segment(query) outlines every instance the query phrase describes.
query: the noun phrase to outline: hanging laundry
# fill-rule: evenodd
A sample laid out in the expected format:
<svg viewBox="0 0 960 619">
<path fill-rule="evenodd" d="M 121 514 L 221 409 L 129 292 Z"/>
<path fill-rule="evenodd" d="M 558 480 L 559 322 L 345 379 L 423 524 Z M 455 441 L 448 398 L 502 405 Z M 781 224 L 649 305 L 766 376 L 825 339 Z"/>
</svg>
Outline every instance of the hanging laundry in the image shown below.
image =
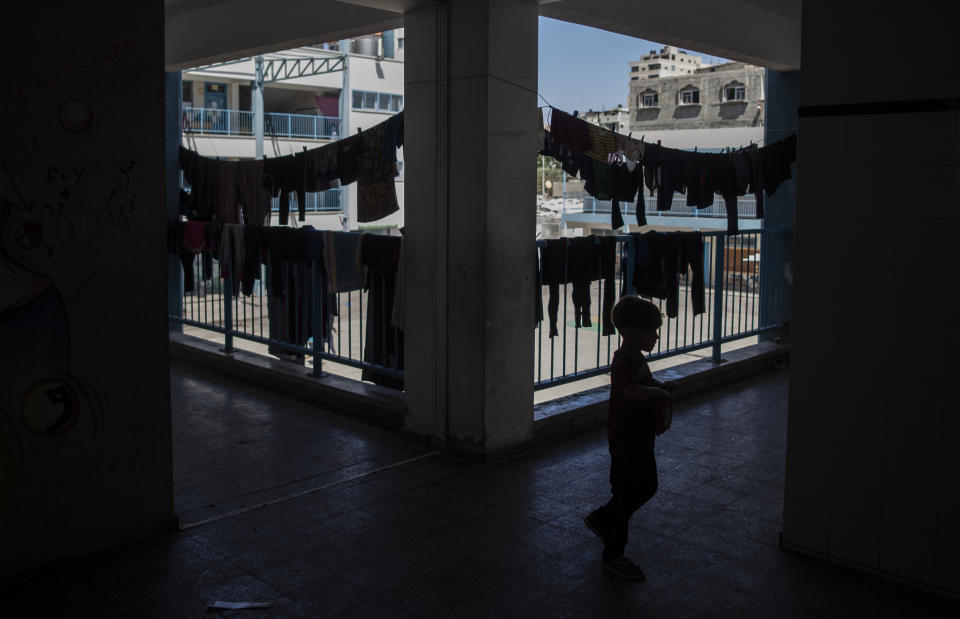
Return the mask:
<svg viewBox="0 0 960 619">
<path fill-rule="evenodd" d="M 579 171 L 578 165 L 576 162 L 574 153 L 567 147 L 554 141 L 551 131 L 545 131 L 544 136 L 544 145 L 538 154 L 549 156 L 555 159 L 560 164 L 563 171 L 571 176 L 577 176 Z"/>
<path fill-rule="evenodd" d="M 572 153 L 586 153 L 592 145 L 587 123 L 558 109 L 552 109 L 551 114 L 550 132 L 555 143 L 568 148 Z"/>
<path fill-rule="evenodd" d="M 359 135 L 362 141 L 362 153 L 357 164 L 357 222 L 377 221 L 399 210 L 394 179 L 399 173 L 396 161 L 396 148 L 388 149 L 393 151 L 393 161 L 384 159 L 385 150 L 384 146 L 387 127 L 386 123 L 381 123 Z"/>
<path fill-rule="evenodd" d="M 264 236 L 268 277 L 266 281 L 270 339 L 300 347 L 305 345 L 310 336 L 312 311 L 312 296 L 309 289 L 310 279 L 306 257 L 306 235 L 311 227 L 305 226 L 300 228 L 276 227 L 267 229 Z M 304 353 L 272 343 L 268 347 L 269 353 L 283 360 L 304 363 Z"/>
<path fill-rule="evenodd" d="M 361 240 L 364 233 L 341 231 L 323 231 L 324 262 L 326 270 L 326 281 L 330 292 L 339 293 L 357 291 L 362 289 L 364 285 L 364 273 L 360 263 L 360 254 Z"/>
<path fill-rule="evenodd" d="M 590 195 L 599 200 L 612 200 L 611 225 L 613 229 L 620 229 L 624 224 L 619 202 L 632 202 L 636 198 L 636 216 L 639 225 L 646 225 L 645 210 L 641 189 L 643 178 L 643 170 L 636 166 L 632 172 L 624 165 L 603 163 L 585 155 L 574 155 L 574 160 L 580 172 L 580 178 L 584 180 L 584 190 Z"/>
<path fill-rule="evenodd" d="M 208 221 L 213 218 L 216 192 L 216 175 L 215 162 L 199 155 L 195 152 L 180 146 L 178 151 L 180 167 L 183 171 L 185 180 L 190 186 L 190 205 L 187 216 L 189 220 Z"/>
<path fill-rule="evenodd" d="M 244 257 L 241 270 L 242 293 L 247 296 L 253 294 L 255 280 L 260 280 L 261 270 L 261 255 L 263 248 L 262 244 L 263 238 L 262 232 L 265 228 L 261 226 L 245 225 L 243 229 Z"/>
<path fill-rule="evenodd" d="M 405 284 L 404 275 L 404 243 L 402 235 L 399 251 L 398 265 L 395 278 L 395 291 L 390 320 L 391 326 L 401 331 L 404 329 L 404 307 L 403 309 Z"/>
<path fill-rule="evenodd" d="M 329 190 L 339 178 L 338 160 L 339 156 L 337 143 L 331 143 L 319 148 L 306 151 L 302 154 L 303 166 L 303 183 L 297 195 L 298 199 L 298 208 L 303 204 L 304 214 L 306 201 L 304 192 L 311 193 Z"/>
<path fill-rule="evenodd" d="M 538 108 L 538 123 L 537 127 L 538 145 L 538 152 L 543 151 L 546 134 L 543 112 L 543 108 Z"/>
<path fill-rule="evenodd" d="M 219 251 L 220 269 L 220 278 L 229 278 L 234 297 L 240 294 L 240 272 L 245 261 L 243 225 L 238 224 L 223 224 Z"/>
<path fill-rule="evenodd" d="M 243 220 L 245 224 L 254 226 L 267 225 L 270 216 L 271 196 L 263 181 L 264 160 L 248 160 L 236 162 L 238 198 L 240 203 Z"/>
<path fill-rule="evenodd" d="M 224 161 L 210 162 L 216 170 L 216 177 L 214 200 L 214 218 L 221 223 L 241 223 L 241 218 L 239 204 L 239 169 L 236 162 Z"/>
<path fill-rule="evenodd" d="M 387 312 L 392 308 L 396 289 L 396 272 L 398 268 L 401 238 L 387 235 L 365 234 L 361 241 L 361 264 L 366 267 L 366 284 L 365 288 L 368 292 L 368 303 L 364 362 L 399 370 L 403 370 L 403 353 L 404 347 L 403 332 L 389 325 Z M 362 373 L 362 379 L 399 390 L 403 390 L 403 380 L 365 368 Z"/>
<path fill-rule="evenodd" d="M 698 232 L 676 232 L 666 233 L 652 231 L 633 234 L 633 247 L 645 249 L 642 258 L 639 250 L 630 257 L 635 261 L 631 266 L 633 287 L 640 296 L 667 300 L 667 317 L 677 318 L 679 302 L 679 275 L 691 272 L 691 304 L 695 315 L 705 312 L 703 257 L 703 243 L 702 234 Z"/>
<path fill-rule="evenodd" d="M 586 127 L 590 140 L 590 147 L 584 153 L 591 158 L 604 163 L 610 163 L 610 156 L 618 152 L 620 148 L 620 141 L 617 137 L 617 134 L 607 129 L 579 119 L 574 119 L 575 122 L 582 122 Z"/>
<path fill-rule="evenodd" d="M 772 196 L 783 182 L 791 177 L 790 164 L 794 162 L 796 157 L 797 136 L 795 134 L 766 146 L 759 151 L 764 182 L 764 189 L 768 196 Z"/>
<path fill-rule="evenodd" d="M 273 198 L 279 197 L 278 224 L 284 226 L 288 224 L 291 192 L 303 191 L 303 158 L 297 159 L 293 154 L 264 160 L 264 184 Z M 300 212 L 299 221 L 305 221 L 305 209 L 304 201 L 298 198 L 298 208 Z"/>
<path fill-rule="evenodd" d="M 361 136 L 358 134 L 343 139 L 336 142 L 337 154 L 337 162 L 338 177 L 342 185 L 353 183 L 357 180 L 357 176 L 359 161 L 363 151 L 363 142 Z"/>
<path fill-rule="evenodd" d="M 383 161 L 390 162 L 398 161 L 397 150 L 403 146 L 404 142 L 404 112 L 402 111 L 385 120 L 385 126 L 382 148 L 383 146 Z"/>
<path fill-rule="evenodd" d="M 548 286 L 548 296 L 549 338 L 558 335 L 557 325 L 559 308 L 559 284 L 572 284 L 571 297 L 574 310 L 574 323 L 576 328 L 592 327 L 590 287 L 593 281 L 603 279 L 601 319 L 603 336 L 616 333 L 610 316 L 616 298 L 615 280 L 616 237 L 610 236 L 598 237 L 592 236 L 546 240 L 540 254 L 540 284 Z"/>
</svg>

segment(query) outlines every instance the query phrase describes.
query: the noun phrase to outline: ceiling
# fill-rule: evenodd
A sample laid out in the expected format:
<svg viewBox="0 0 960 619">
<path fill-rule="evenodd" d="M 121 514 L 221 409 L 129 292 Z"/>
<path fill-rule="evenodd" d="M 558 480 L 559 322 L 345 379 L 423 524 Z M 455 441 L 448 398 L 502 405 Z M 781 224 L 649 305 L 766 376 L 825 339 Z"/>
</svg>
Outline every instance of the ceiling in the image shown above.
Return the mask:
<svg viewBox="0 0 960 619">
<path fill-rule="evenodd" d="M 403 26 L 403 11 L 434 0 L 272 0 L 268 3 L 261 0 L 166 0 L 166 60 L 168 71 L 313 43 L 337 40 Z M 708 54 L 751 63 L 778 70 L 798 69 L 800 65 L 801 0 L 652 0 L 648 2 L 617 0 L 529 0 L 538 4 L 540 15 Z"/>
</svg>

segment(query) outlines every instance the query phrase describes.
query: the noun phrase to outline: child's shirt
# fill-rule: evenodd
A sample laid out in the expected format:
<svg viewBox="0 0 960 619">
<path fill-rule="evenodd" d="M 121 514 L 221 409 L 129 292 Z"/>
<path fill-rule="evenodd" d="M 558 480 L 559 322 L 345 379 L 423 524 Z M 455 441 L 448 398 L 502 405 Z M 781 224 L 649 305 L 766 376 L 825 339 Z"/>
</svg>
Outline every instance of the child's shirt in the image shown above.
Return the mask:
<svg viewBox="0 0 960 619">
<path fill-rule="evenodd" d="M 641 352 L 634 356 L 618 349 L 614 354 L 611 364 L 611 384 L 608 419 L 608 440 L 610 453 L 614 456 L 630 455 L 639 452 L 653 450 L 655 442 L 655 402 L 651 401 L 639 403 L 626 400 L 624 396 L 624 389 L 630 385 L 657 386 L 647 363 Z"/>
</svg>

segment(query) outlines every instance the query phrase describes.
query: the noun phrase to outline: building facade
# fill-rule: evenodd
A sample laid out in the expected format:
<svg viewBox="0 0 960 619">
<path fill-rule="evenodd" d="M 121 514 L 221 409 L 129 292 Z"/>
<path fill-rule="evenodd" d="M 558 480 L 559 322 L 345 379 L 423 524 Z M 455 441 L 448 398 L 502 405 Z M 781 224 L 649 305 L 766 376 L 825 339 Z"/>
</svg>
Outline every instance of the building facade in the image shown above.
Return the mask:
<svg viewBox="0 0 960 619">
<path fill-rule="evenodd" d="M 700 67 L 699 57 L 693 57 L 689 73 L 670 75 L 641 73 L 645 77 L 635 80 L 631 74 L 628 101 L 630 116 L 629 130 L 635 134 L 644 135 L 648 141 L 661 140 L 664 145 L 677 148 L 721 149 L 727 147 L 735 148 L 752 142 L 759 143 L 763 138 L 764 68 L 736 62 Z M 631 63 L 632 71 L 639 63 Z M 680 53 L 670 55 L 680 57 Z"/>
<path fill-rule="evenodd" d="M 616 108 L 596 111 L 589 110 L 583 114 L 583 119 L 587 122 L 600 126 L 619 133 L 626 133 L 629 129 L 629 123 L 630 117 L 629 110 L 619 103 Z"/>
</svg>

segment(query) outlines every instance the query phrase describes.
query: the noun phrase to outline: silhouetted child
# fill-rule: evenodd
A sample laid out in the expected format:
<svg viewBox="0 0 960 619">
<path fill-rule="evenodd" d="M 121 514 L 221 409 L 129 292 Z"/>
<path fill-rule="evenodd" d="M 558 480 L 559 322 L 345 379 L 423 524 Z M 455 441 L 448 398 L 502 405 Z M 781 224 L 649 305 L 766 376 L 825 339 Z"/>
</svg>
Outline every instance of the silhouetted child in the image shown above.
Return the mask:
<svg viewBox="0 0 960 619">
<path fill-rule="evenodd" d="M 611 384 L 608 420 L 608 440 L 611 457 L 610 478 L 612 497 L 608 503 L 584 517 L 585 524 L 604 542 L 602 561 L 603 568 L 624 578 L 640 580 L 645 577 L 643 570 L 624 556 L 630 517 L 656 493 L 658 485 L 654 452 L 655 436 L 666 428 L 672 401 L 670 393 L 675 387 L 671 382 L 663 383 L 654 379 L 642 351 L 649 352 L 656 343 L 662 320 L 661 312 L 656 305 L 635 295 L 621 297 L 612 311 L 612 321 L 623 339 L 611 362 Z"/>
</svg>

